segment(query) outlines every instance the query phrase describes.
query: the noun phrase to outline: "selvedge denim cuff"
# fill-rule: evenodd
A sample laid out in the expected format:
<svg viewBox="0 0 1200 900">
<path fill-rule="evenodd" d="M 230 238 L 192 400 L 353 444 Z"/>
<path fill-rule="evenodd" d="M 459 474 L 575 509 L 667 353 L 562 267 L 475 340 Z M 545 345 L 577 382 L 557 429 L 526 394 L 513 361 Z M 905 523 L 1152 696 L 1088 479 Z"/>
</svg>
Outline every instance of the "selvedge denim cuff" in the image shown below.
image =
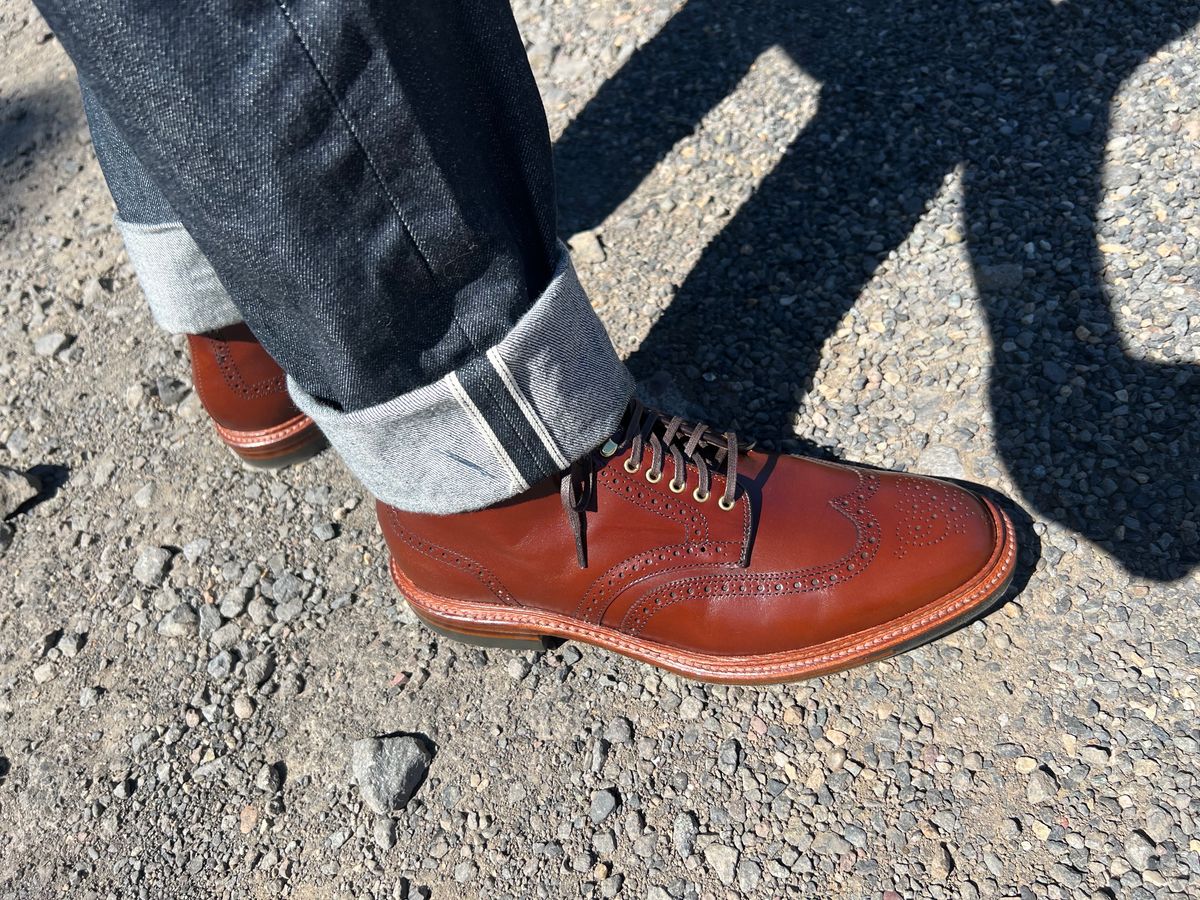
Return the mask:
<svg viewBox="0 0 1200 900">
<path fill-rule="evenodd" d="M 182 224 L 177 222 L 147 224 L 122 221 L 118 216 L 115 222 L 123 237 L 127 253 L 147 299 L 153 317 L 159 326 L 170 333 L 200 334 L 242 322 L 242 317 L 211 265 Z"/>
<path fill-rule="evenodd" d="M 484 354 L 433 383 L 374 406 L 351 412 L 338 411 L 308 394 L 290 377 L 287 384 L 296 406 L 313 418 L 353 473 L 381 501 L 407 511 L 446 514 L 482 508 L 521 493 L 537 481 L 561 471 L 608 438 L 620 422 L 635 385 L 581 287 L 565 247 L 560 246 L 558 263 L 551 283 L 508 333 Z"/>
</svg>

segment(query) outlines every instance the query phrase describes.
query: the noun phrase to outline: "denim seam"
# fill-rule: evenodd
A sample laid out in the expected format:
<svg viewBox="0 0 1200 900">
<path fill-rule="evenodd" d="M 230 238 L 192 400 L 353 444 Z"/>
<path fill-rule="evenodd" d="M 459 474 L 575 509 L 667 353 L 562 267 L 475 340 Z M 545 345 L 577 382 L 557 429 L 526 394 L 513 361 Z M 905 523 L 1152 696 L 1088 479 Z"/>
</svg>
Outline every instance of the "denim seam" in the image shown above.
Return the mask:
<svg viewBox="0 0 1200 900">
<path fill-rule="evenodd" d="M 501 401 L 501 393 L 497 393 L 497 386 L 494 382 L 497 373 L 489 360 L 485 360 L 488 367 L 492 369 L 491 376 L 481 379 L 482 385 L 488 394 L 498 416 L 506 423 L 513 433 L 520 449 L 531 464 L 536 460 L 536 454 L 529 443 L 522 427 L 508 412 Z M 507 390 L 500 386 L 500 391 L 505 394 Z M 542 473 L 547 475 L 553 473 Z"/>
<path fill-rule="evenodd" d="M 496 346 L 487 351 L 486 355 L 508 391 L 549 453 L 554 462 L 562 469 L 568 468 L 569 464 L 546 427 L 524 394 L 499 352 Z"/>
<path fill-rule="evenodd" d="M 470 398 L 454 371 L 446 375 L 448 387 L 455 399 L 475 424 L 477 429 L 491 448 L 497 459 L 508 472 L 510 479 L 524 491 L 529 486 L 499 439 L 491 427 L 483 413 Z"/>
<path fill-rule="evenodd" d="M 413 245 L 433 284 L 440 290 L 444 289 L 436 273 L 420 243 L 415 231 L 406 220 L 397 199 L 389 188 L 382 174 L 351 120 L 343 108 L 332 85 L 303 37 L 284 0 L 275 0 L 277 5 L 296 39 L 313 68 L 339 117 L 362 154 L 372 174 L 375 178 Z M 478 349 L 472 340 L 472 346 Z"/>
</svg>

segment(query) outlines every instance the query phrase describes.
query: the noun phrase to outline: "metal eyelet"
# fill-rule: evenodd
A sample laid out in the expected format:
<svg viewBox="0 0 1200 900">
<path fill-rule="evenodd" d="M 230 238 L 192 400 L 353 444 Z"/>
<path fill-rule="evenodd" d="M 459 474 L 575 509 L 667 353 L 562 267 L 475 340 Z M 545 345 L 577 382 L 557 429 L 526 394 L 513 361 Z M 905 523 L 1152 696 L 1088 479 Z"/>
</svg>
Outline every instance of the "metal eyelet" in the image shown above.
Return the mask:
<svg viewBox="0 0 1200 900">
<path fill-rule="evenodd" d="M 682 493 L 686 488 L 686 481 L 677 485 L 675 480 L 673 478 L 668 486 L 673 493 Z"/>
<path fill-rule="evenodd" d="M 623 465 L 624 470 L 631 474 L 637 473 L 640 468 L 640 463 L 635 463 L 632 457 L 626 459 Z"/>
<path fill-rule="evenodd" d="M 701 495 L 700 489 L 698 486 L 693 492 L 692 496 L 697 502 L 702 503 L 706 502 L 709 498 L 711 494 L 706 491 Z"/>
<path fill-rule="evenodd" d="M 616 453 L 619 448 L 618 444 L 610 438 L 602 446 L 599 451 L 606 458 L 611 457 Z"/>
<path fill-rule="evenodd" d="M 727 502 L 724 496 L 723 496 L 718 499 L 718 505 L 722 510 L 727 511 L 731 510 L 734 508 L 736 501 L 731 501 Z"/>
<path fill-rule="evenodd" d="M 655 473 L 651 470 L 647 470 L 645 477 L 648 482 L 652 484 L 658 483 L 662 478 L 662 472 Z"/>
</svg>

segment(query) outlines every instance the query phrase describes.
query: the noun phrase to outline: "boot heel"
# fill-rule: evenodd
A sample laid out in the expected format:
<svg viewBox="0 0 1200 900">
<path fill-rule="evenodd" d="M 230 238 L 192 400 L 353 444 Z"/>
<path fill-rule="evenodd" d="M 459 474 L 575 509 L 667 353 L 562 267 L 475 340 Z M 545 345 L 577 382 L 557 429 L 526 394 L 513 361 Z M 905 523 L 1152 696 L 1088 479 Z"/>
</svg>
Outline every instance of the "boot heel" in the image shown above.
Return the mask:
<svg viewBox="0 0 1200 900">
<path fill-rule="evenodd" d="M 439 635 L 458 642 L 474 646 L 518 651 L 525 650 L 544 650 L 552 648 L 551 639 L 535 635 L 522 636 L 497 634 L 469 633 L 446 628 L 431 621 L 410 604 L 410 608 L 425 626 Z"/>
</svg>

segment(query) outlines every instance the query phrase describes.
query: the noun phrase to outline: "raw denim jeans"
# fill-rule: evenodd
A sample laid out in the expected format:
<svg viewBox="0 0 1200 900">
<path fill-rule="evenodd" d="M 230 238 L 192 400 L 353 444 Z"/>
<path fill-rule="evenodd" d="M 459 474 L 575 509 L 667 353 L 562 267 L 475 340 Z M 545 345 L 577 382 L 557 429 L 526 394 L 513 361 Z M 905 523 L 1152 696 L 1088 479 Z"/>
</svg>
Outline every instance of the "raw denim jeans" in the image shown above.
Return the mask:
<svg viewBox="0 0 1200 900">
<path fill-rule="evenodd" d="M 556 233 L 553 175 L 544 114 L 510 9 L 504 0 L 422 3 L 375 0 L 214 0 L 182 5 L 152 0 L 36 0 L 80 71 L 102 163 L 114 193 L 124 236 L 159 322 L 174 330 L 196 331 L 227 324 L 236 311 L 285 369 L 296 405 L 313 416 L 356 475 L 383 501 L 411 510 L 449 512 L 477 508 L 513 495 L 601 443 L 618 424 L 633 385 L 582 290 Z"/>
</svg>

